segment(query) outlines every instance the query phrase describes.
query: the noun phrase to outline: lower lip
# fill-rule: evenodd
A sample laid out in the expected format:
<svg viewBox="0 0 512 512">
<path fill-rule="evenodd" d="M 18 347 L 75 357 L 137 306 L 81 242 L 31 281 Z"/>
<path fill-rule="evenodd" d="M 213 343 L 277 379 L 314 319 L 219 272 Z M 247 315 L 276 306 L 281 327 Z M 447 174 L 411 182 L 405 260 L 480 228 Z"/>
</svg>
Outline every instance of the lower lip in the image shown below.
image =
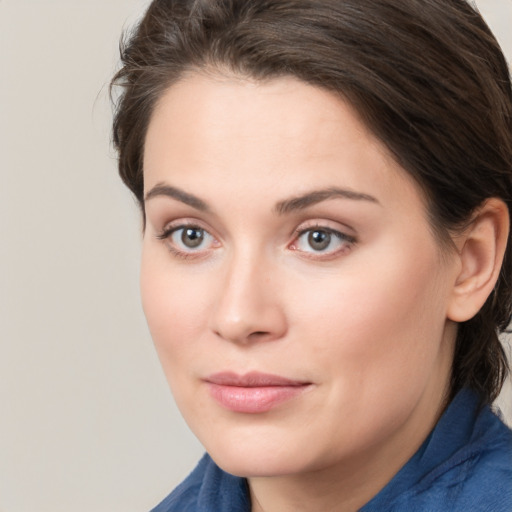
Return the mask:
<svg viewBox="0 0 512 512">
<path fill-rule="evenodd" d="M 234 412 L 254 414 L 266 412 L 296 397 L 304 392 L 310 385 L 276 386 L 245 387 L 222 385 L 209 383 L 209 388 L 211 396 L 222 406 Z"/>
</svg>

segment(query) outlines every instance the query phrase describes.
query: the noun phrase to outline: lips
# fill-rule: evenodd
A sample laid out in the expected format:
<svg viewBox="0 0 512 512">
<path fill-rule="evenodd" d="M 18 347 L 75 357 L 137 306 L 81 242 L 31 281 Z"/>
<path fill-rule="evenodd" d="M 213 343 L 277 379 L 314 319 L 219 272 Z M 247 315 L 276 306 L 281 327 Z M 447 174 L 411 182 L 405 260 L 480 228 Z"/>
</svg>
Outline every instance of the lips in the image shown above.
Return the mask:
<svg viewBox="0 0 512 512">
<path fill-rule="evenodd" d="M 210 395 L 223 407 L 235 412 L 253 414 L 266 412 L 298 396 L 312 385 L 308 382 L 292 380 L 284 377 L 258 372 L 252 372 L 242 375 L 229 372 L 223 372 L 209 376 L 205 381 L 209 388 Z"/>
</svg>

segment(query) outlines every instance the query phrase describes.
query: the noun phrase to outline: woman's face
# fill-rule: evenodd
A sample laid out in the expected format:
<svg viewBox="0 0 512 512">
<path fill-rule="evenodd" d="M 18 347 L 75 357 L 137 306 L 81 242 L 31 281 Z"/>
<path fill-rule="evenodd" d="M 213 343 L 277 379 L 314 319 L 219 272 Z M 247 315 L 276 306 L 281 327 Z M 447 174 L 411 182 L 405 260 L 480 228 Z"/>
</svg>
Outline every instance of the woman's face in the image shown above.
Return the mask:
<svg viewBox="0 0 512 512">
<path fill-rule="evenodd" d="M 401 464 L 413 453 L 437 420 L 449 380 L 455 327 L 446 317 L 458 268 L 455 257 L 444 255 L 433 237 L 420 191 L 359 120 L 352 109 L 335 95 L 288 77 L 259 84 L 241 79 L 192 74 L 170 88 L 157 105 L 147 133 L 144 162 L 147 226 L 144 234 L 141 279 L 144 311 L 167 379 L 187 423 L 220 466 L 233 473 L 248 476 L 300 474 L 378 457 L 387 465 Z"/>
</svg>

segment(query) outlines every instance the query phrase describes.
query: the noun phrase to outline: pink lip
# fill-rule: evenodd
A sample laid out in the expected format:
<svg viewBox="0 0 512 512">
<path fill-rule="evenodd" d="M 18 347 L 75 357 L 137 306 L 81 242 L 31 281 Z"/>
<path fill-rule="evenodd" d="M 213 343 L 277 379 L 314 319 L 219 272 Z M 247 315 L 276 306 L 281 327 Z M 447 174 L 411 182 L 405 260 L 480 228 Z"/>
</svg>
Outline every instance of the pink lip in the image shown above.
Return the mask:
<svg viewBox="0 0 512 512">
<path fill-rule="evenodd" d="M 292 380 L 279 376 L 256 372 L 251 372 L 244 375 L 239 375 L 229 372 L 223 372 L 212 375 L 205 379 L 212 397 L 222 406 L 235 412 L 256 414 L 266 412 L 280 404 L 293 398 L 305 391 L 312 383 Z"/>
</svg>

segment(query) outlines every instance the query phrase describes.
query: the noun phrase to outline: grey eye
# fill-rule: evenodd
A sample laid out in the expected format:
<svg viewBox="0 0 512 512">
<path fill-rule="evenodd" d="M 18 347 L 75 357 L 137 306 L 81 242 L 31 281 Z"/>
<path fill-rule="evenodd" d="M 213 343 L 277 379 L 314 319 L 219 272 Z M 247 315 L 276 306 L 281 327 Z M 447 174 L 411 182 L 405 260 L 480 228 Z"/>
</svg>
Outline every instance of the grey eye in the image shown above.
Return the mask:
<svg viewBox="0 0 512 512">
<path fill-rule="evenodd" d="M 331 233 L 324 231 L 318 230 L 314 230 L 309 232 L 307 240 L 310 247 L 316 251 L 322 251 L 329 247 L 332 237 Z"/>
<path fill-rule="evenodd" d="M 199 247 L 203 243 L 205 236 L 204 230 L 199 228 L 193 227 L 188 228 L 181 228 L 181 242 L 185 247 L 193 249 Z"/>
<path fill-rule="evenodd" d="M 316 227 L 309 229 L 305 229 L 300 232 L 293 247 L 294 249 L 303 253 L 309 253 L 310 255 L 325 256 L 334 255 L 340 251 L 350 248 L 354 244 L 355 240 L 353 237 L 333 229 L 321 227 Z"/>
</svg>

